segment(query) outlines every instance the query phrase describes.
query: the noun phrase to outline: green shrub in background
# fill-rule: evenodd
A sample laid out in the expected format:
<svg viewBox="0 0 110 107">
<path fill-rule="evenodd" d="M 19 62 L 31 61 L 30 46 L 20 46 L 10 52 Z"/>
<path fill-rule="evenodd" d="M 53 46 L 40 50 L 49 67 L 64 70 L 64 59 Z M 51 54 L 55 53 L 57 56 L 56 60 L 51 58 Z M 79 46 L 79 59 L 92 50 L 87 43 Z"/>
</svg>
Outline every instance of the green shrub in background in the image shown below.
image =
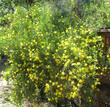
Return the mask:
<svg viewBox="0 0 110 107">
<path fill-rule="evenodd" d="M 64 11 L 63 8 L 59 8 L 58 5 L 54 4 L 50 2 L 45 2 L 43 5 L 39 2 L 27 9 L 22 6 L 17 6 L 13 14 L 7 14 L 5 17 L 9 24 L 6 26 L 0 28 L 1 32 L 0 34 L 0 38 L 2 42 L 0 46 L 1 48 L 1 52 L 5 53 L 9 58 L 8 60 L 10 65 L 10 73 L 11 79 L 13 83 L 13 96 L 14 100 L 13 100 L 16 104 L 20 106 L 24 100 L 29 100 L 30 102 L 47 101 L 52 103 L 58 106 L 60 103 L 60 107 L 63 99 L 73 101 L 77 99 L 83 101 L 77 105 L 83 107 L 89 107 L 93 106 L 94 98 L 94 91 L 96 90 L 96 86 L 99 82 L 98 75 L 101 74 L 96 71 L 99 69 L 101 69 L 99 65 L 99 60 L 102 56 L 102 50 L 101 37 L 98 36 L 93 28 L 95 21 L 89 27 L 87 21 L 91 22 L 88 15 L 86 20 L 85 17 L 79 18 L 73 10 L 75 5 L 75 1 L 69 0 L 71 1 L 67 3 L 72 5 L 70 10 L 66 9 L 67 6 L 64 3 L 65 9 Z M 64 107 L 70 107 L 69 104 Z M 99 28 L 103 25 L 100 24 Z"/>
<path fill-rule="evenodd" d="M 109 2 L 110 1 L 105 0 L 101 0 L 100 2 L 97 0 L 93 2 L 88 5 L 88 4 L 82 8 L 85 8 L 82 10 L 84 10 L 83 12 L 84 16 L 83 14 L 83 20 L 85 24 L 89 27 L 90 27 L 96 31 L 100 29 L 101 28 L 105 28 L 110 26 L 110 13 L 109 15 L 110 11 L 109 5 L 110 7 Z"/>
</svg>

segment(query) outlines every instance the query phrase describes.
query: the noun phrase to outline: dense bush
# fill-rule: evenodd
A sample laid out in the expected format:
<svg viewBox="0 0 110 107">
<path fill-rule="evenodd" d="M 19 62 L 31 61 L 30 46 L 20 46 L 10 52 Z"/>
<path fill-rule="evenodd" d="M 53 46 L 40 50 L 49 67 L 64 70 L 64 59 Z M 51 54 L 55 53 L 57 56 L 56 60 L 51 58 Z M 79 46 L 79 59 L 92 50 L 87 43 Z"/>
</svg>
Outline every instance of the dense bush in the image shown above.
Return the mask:
<svg viewBox="0 0 110 107">
<path fill-rule="evenodd" d="M 94 90 L 96 89 L 96 85 L 100 83 L 98 77 L 99 73 L 96 71 L 100 68 L 99 64 L 99 60 L 102 56 L 102 50 L 101 37 L 97 35 L 93 27 L 89 27 L 87 22 L 89 18 L 86 21 L 85 17 L 79 18 L 73 9 L 74 9 L 75 3 L 68 2 L 69 6 L 71 3 L 71 7 L 69 11 L 64 2 L 64 6 L 65 10 L 61 8 L 56 4 L 46 2 L 46 3 L 42 4 L 38 2 L 27 10 L 25 7 L 20 6 L 16 7 L 16 8 L 13 14 L 7 14 L 5 17 L 9 23 L 5 28 L 1 27 L 1 40 L 2 38 L 1 52 L 5 53 L 8 57 L 10 66 L 10 76 L 13 83 L 13 94 L 14 100 L 17 104 L 21 104 L 24 100 L 29 99 L 27 100 L 34 102 L 39 101 L 48 101 L 56 104 L 60 103 L 64 99 L 72 100 L 73 101 L 78 99 L 82 101 L 82 103 L 77 105 L 86 107 L 87 106 L 92 106 L 94 98 Z"/>
</svg>

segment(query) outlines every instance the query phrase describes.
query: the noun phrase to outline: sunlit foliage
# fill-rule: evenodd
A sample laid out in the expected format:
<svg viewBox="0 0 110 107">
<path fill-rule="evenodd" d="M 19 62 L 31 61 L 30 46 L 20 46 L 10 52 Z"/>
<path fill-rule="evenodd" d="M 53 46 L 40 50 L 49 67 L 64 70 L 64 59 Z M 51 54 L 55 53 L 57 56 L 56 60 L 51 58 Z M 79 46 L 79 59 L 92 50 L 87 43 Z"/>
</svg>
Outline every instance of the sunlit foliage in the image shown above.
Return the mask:
<svg viewBox="0 0 110 107">
<path fill-rule="evenodd" d="M 74 0 L 70 0 L 67 4 L 72 6 L 68 9 L 65 3 L 63 4 L 65 10 L 59 7 L 57 3 L 49 2 L 42 3 L 38 2 L 29 8 L 22 6 L 16 6 L 14 13 L 7 14 L 5 17 L 8 23 L 5 27 L 0 28 L 1 34 L 0 32 L 2 43 L 0 46 L 3 53 L 8 56 L 8 60 L 10 67 L 9 75 L 11 78 L 13 85 L 13 93 L 14 101 L 19 105 L 23 101 L 27 99 L 30 101 L 35 102 L 39 100 L 48 101 L 55 104 L 59 103 L 62 99 L 66 99 L 70 100 L 79 99 L 84 102 L 87 106 L 90 105 L 91 106 L 94 100 L 94 90 L 96 89 L 96 85 L 99 84 L 99 79 L 98 77 L 99 73 L 97 72 L 100 68 L 99 63 L 99 58 L 102 58 L 102 40 L 100 36 L 98 36 L 93 27 L 89 27 L 87 21 L 84 17 L 80 18 L 74 10 L 75 4 Z"/>
</svg>

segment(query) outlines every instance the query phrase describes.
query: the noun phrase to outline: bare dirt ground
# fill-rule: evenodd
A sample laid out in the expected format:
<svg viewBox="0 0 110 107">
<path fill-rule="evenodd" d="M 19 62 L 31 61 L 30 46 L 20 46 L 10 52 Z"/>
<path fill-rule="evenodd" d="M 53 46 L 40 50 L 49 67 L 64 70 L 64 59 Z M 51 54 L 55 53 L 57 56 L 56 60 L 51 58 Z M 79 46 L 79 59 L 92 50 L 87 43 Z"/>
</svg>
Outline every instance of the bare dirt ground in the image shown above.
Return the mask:
<svg viewBox="0 0 110 107">
<path fill-rule="evenodd" d="M 0 107 L 16 107 L 12 104 L 11 103 L 9 99 L 10 93 L 10 85 L 6 82 L 8 81 L 4 80 L 1 76 L 0 79 Z"/>
</svg>

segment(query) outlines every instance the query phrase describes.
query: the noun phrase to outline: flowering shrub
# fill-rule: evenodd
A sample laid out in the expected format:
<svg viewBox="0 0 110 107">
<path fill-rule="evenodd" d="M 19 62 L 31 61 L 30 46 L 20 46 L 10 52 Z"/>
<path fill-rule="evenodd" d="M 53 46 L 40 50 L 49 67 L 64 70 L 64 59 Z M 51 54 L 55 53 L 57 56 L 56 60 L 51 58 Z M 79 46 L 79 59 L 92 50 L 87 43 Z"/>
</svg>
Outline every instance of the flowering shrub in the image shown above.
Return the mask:
<svg viewBox="0 0 110 107">
<path fill-rule="evenodd" d="M 101 55 L 101 38 L 95 34 L 93 30 L 80 23 L 80 27 L 73 19 L 76 18 L 75 13 L 71 15 L 72 20 L 70 24 L 66 19 L 68 18 L 60 13 L 57 18 L 55 16 L 58 11 L 52 11 L 52 8 L 54 8 L 54 5 L 45 4 L 45 5 L 38 4 L 33 6 L 28 10 L 22 7 L 17 7 L 14 13 L 8 16 L 8 20 L 10 21 L 10 24 L 1 35 L 7 35 L 3 37 L 8 43 L 2 47 L 5 53 L 9 57 L 10 71 L 10 75 L 13 82 L 13 88 L 14 92 L 13 95 L 15 99 L 16 103 L 20 104 L 26 99 L 31 100 L 29 101 L 35 102 L 36 98 L 41 100 L 45 100 L 53 103 L 57 103 L 64 99 L 72 100 L 77 99 L 83 100 L 87 105 L 92 104 L 93 92 L 96 88 L 96 86 L 99 82 L 98 77 L 97 79 L 98 73 L 97 71 L 98 67 L 98 59 Z M 80 22 L 79 18 L 76 20 Z"/>
</svg>

